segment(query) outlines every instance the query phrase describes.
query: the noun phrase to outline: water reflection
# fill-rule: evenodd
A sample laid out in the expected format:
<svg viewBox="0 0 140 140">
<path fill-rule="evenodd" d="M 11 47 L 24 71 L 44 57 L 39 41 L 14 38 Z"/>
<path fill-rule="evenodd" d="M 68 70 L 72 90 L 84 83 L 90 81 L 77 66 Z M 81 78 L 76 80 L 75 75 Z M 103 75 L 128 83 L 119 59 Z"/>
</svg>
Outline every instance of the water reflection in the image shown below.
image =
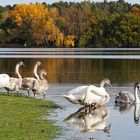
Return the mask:
<svg viewBox="0 0 140 140">
<path fill-rule="evenodd" d="M 74 113 L 73 113 L 66 118 L 65 119 L 64 121 L 69 125 L 73 126 L 74 128 L 79 129 L 82 131 L 89 131 L 93 132 L 101 130 L 105 133 L 108 133 L 109 135 L 109 129 L 110 131 L 111 124 L 107 125 L 106 120 L 109 116 L 109 111 L 106 107 L 102 106 L 94 107 L 93 105 L 92 109 L 88 110 L 90 109 L 87 107 L 83 107 L 79 109 L 79 110 Z"/>
<path fill-rule="evenodd" d="M 133 105 L 132 104 L 128 104 L 122 103 L 123 104 L 119 103 L 114 105 L 116 106 L 114 108 L 121 112 L 122 113 L 129 112 L 127 111 L 132 111 L 133 109 Z"/>
<path fill-rule="evenodd" d="M 0 64 L 1 70 L 0 68 L 0 73 L 7 73 L 11 76 L 14 76 L 14 68 L 17 62 L 21 61 L 21 60 L 25 63 L 26 67 L 20 71 L 23 77 L 27 77 L 33 75 L 32 71 L 34 66 L 37 61 L 41 61 L 44 66 L 40 69 L 45 68 L 48 72 L 48 81 L 52 83 L 98 83 L 105 77 L 109 78 L 112 82 L 112 83 L 116 83 L 119 85 L 126 84 L 140 80 L 139 79 L 140 75 L 139 71 L 140 67 L 139 62 L 140 64 L 140 60 L 125 60 L 117 59 L 113 60 L 109 59 L 72 59 L 62 59 L 48 58 L 50 59 L 44 58 L 34 58 L 30 59 L 20 58 L 15 58 L 11 59 L 5 58 L 1 58 L 0 60 Z"/>
<path fill-rule="evenodd" d="M 45 58 L 41 57 L 41 55 L 36 58 L 24 58 L 21 56 L 16 57 L 17 55 L 10 59 L 8 58 L 3 58 L 1 53 L 0 64 L 0 73 L 6 73 L 10 75 L 10 76 L 14 76 L 14 71 L 16 63 L 22 60 L 25 63 L 26 67 L 20 70 L 22 77 L 29 77 L 33 76 L 32 70 L 34 66 L 37 61 L 41 61 L 43 65 L 40 69 L 45 68 L 48 73 L 47 79 L 49 83 L 49 87 L 47 95 L 47 99 L 55 102 L 66 109 L 62 110 L 59 109 L 52 113 L 50 117 L 54 122 L 55 118 L 58 126 L 62 126 L 67 131 L 67 135 L 60 137 L 61 140 L 70 139 L 71 136 L 75 136 L 75 139 L 89 139 L 93 133 L 88 133 L 81 135 L 81 131 L 83 130 L 95 132 L 94 136 L 101 140 L 106 139 L 105 134 L 111 133 L 111 139 L 117 140 L 121 139 L 126 140 L 133 140 L 131 139 L 139 140 L 140 135 L 139 131 L 140 129 L 140 125 L 135 125 L 134 126 L 134 122 L 137 124 L 139 123 L 139 106 L 131 106 L 127 105 L 115 106 L 115 109 L 113 108 L 114 104 L 113 97 L 107 105 L 108 107 L 93 108 L 90 112 L 87 108 L 82 108 L 67 117 L 66 115 L 74 111 L 78 107 L 72 105 L 62 98 L 62 94 L 67 92 L 71 89 L 78 86 L 82 86 L 82 84 L 97 84 L 105 77 L 109 78 L 112 82 L 113 87 L 110 89 L 108 89 L 110 96 L 115 92 L 119 92 L 121 88 L 129 88 L 133 93 L 133 83 L 140 80 L 140 59 L 130 59 L 131 57 L 127 55 L 127 59 L 102 59 L 100 56 L 100 59 L 69 58 L 65 59 L 61 58 L 53 58 L 54 55 L 50 55 L 51 58 Z M 66 124 L 73 126 L 67 129 Z M 66 117 L 65 122 L 61 122 Z M 112 124 L 111 126 L 110 121 Z M 55 56 L 58 57 L 58 55 Z M 114 55 L 111 56 L 114 57 Z M 117 56 L 120 57 L 120 55 Z"/>
<path fill-rule="evenodd" d="M 140 114 L 139 116 L 140 104 L 132 104 L 134 105 L 130 104 L 115 104 L 115 109 L 116 109 L 122 113 L 132 112 L 133 114 L 133 119 L 135 124 L 138 124 L 139 122 Z"/>
<path fill-rule="evenodd" d="M 135 104 L 134 113 L 134 121 L 137 125 L 139 122 L 139 116 L 140 118 L 139 111 L 140 105 L 139 104 Z"/>
</svg>

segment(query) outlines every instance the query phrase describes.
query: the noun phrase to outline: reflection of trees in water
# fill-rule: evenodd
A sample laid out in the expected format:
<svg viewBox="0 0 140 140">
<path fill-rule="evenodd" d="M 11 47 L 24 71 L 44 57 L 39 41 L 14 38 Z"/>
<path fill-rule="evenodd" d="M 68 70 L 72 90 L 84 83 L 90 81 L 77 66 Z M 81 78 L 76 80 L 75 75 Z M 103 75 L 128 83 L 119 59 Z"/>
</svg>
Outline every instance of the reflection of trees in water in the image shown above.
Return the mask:
<svg viewBox="0 0 140 140">
<path fill-rule="evenodd" d="M 79 110 L 74 113 L 73 113 L 66 118 L 65 119 L 64 121 L 69 125 L 76 128 L 81 130 L 81 131 L 85 130 L 83 131 L 89 131 L 93 132 L 101 130 L 105 133 L 109 134 L 109 129 L 110 131 L 111 124 L 107 125 L 106 122 L 106 120 L 109 116 L 109 111 L 106 107 L 102 106 L 97 106 L 99 107 L 92 107 L 92 109 L 90 109 L 87 107 L 83 107 L 79 109 Z"/>
<path fill-rule="evenodd" d="M 61 59 L 56 59 L 50 58 L 48 59 L 44 58 L 36 59 L 38 58 L 30 59 L 25 58 L 27 59 L 22 59 L 26 66 L 22 71 L 21 69 L 21 73 L 23 76 L 32 76 L 32 73 L 34 65 L 37 61 L 41 61 L 42 62 L 44 66 L 42 67 L 45 68 L 48 72 L 48 80 L 51 82 L 57 82 L 55 83 L 62 82 L 71 82 L 90 83 L 97 82 L 95 83 L 101 82 L 99 81 L 105 77 L 106 77 L 110 78 L 112 82 L 123 83 L 137 81 L 140 76 L 139 72 L 140 66 L 139 64 L 140 60 L 125 60 L 119 59 L 121 60 L 116 59 L 112 60 L 113 59 Z M 12 59 L 0 59 L 0 67 L 1 65 L 0 73 L 4 72 L 10 74 L 14 75 L 14 68 L 17 62 L 21 60 L 20 58 Z"/>
</svg>

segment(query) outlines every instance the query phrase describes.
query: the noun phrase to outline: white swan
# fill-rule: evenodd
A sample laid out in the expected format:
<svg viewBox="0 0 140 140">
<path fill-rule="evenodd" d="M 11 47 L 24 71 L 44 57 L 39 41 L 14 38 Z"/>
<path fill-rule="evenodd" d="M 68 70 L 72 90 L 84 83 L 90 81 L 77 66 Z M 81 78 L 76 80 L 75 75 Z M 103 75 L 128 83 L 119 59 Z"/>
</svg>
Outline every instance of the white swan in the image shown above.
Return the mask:
<svg viewBox="0 0 140 140">
<path fill-rule="evenodd" d="M 37 70 L 40 65 L 42 65 L 40 61 L 38 61 L 35 65 L 33 71 L 34 77 L 26 77 L 22 79 L 22 88 L 28 91 L 28 97 L 29 95 L 29 91 L 33 88 L 33 84 L 34 80 L 39 79 L 39 77 L 37 73 Z"/>
<path fill-rule="evenodd" d="M 66 95 L 63 97 L 72 103 L 75 104 L 87 105 L 96 104 L 102 105 L 106 103 L 110 100 L 110 96 L 109 95 L 106 91 L 104 87 L 106 85 L 110 85 L 110 81 L 109 79 L 105 79 L 101 81 L 100 86 L 101 87 L 97 87 L 93 85 L 87 86 L 81 86 L 74 89 L 69 92 L 68 91 L 68 95 Z"/>
<path fill-rule="evenodd" d="M 132 104 L 135 103 L 140 103 L 140 100 L 138 96 L 138 91 L 140 88 L 140 83 L 135 82 L 137 83 L 134 84 L 134 94 L 131 93 L 127 91 L 121 91 L 117 94 L 115 96 L 115 103 Z"/>
<path fill-rule="evenodd" d="M 10 77 L 9 83 L 4 87 L 7 91 L 8 94 L 9 92 L 10 91 L 16 91 L 17 92 L 17 96 L 20 88 L 21 88 L 22 84 L 22 78 L 19 72 L 19 67 L 21 66 L 25 66 L 23 62 L 21 61 L 17 63 L 15 69 L 15 74 L 16 74 L 18 78 L 12 77 Z"/>
<path fill-rule="evenodd" d="M 6 86 L 9 82 L 10 78 L 8 74 L 0 74 L 0 88 L 2 88 Z"/>
<path fill-rule="evenodd" d="M 100 130 L 104 130 L 102 131 L 109 133 L 105 130 L 107 130 L 106 120 L 109 116 L 110 114 L 108 109 L 103 106 L 99 106 L 97 107 L 89 110 L 89 108 L 87 107 L 83 107 L 81 108 L 76 112 L 67 117 L 64 121 L 68 123 L 70 125 L 72 125 L 72 127 L 76 127 L 75 128 L 87 131 L 91 131 L 94 132 Z M 108 128 L 108 132 L 109 130 L 111 128 Z"/>
<path fill-rule="evenodd" d="M 36 94 L 40 94 L 38 95 L 43 94 L 44 96 L 44 100 L 45 98 L 46 92 L 48 89 L 48 83 L 46 79 L 43 77 L 47 75 L 47 71 L 44 69 L 41 70 L 39 75 L 40 79 L 38 79 L 34 80 L 33 87 L 32 92 L 33 90 L 34 96 L 34 98 Z"/>
</svg>

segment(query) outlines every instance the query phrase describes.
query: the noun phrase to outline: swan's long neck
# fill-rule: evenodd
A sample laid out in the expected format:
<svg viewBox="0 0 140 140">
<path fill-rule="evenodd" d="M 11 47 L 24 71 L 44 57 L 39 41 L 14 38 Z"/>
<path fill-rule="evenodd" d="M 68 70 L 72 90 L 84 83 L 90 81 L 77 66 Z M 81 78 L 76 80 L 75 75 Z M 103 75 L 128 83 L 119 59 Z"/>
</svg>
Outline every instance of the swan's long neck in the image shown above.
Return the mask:
<svg viewBox="0 0 140 140">
<path fill-rule="evenodd" d="M 39 79 L 39 77 L 37 73 L 37 70 L 39 65 L 35 64 L 37 65 L 34 66 L 33 73 L 36 79 Z"/>
<path fill-rule="evenodd" d="M 40 74 L 40 79 L 42 80 L 46 79 L 44 77 L 44 72 L 43 72 L 41 73 Z"/>
<path fill-rule="evenodd" d="M 100 86 L 100 87 L 104 87 L 105 83 L 105 81 L 101 81 Z"/>
<path fill-rule="evenodd" d="M 19 69 L 20 65 L 18 63 L 15 68 L 15 74 L 19 77 L 17 78 L 22 79 L 21 74 L 20 76 Z"/>
<path fill-rule="evenodd" d="M 135 85 L 134 90 L 135 102 L 136 103 L 140 103 L 140 101 L 138 95 L 138 87 L 136 86 Z"/>
</svg>

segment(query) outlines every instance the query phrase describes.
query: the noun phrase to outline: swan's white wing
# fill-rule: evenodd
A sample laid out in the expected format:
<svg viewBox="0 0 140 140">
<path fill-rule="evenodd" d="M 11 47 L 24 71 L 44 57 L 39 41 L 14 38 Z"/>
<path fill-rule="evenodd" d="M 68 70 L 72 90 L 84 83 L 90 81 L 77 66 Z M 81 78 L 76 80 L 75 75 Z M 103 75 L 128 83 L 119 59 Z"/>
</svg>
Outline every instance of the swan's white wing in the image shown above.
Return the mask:
<svg viewBox="0 0 140 140">
<path fill-rule="evenodd" d="M 0 74 L 0 88 L 6 86 L 9 82 L 9 78 L 10 80 L 9 75 L 5 74 L 4 74 Z"/>
<path fill-rule="evenodd" d="M 9 86 L 15 86 L 19 80 L 19 79 L 14 77 L 10 77 L 9 82 L 6 86 L 6 87 Z"/>
<path fill-rule="evenodd" d="M 88 93 L 85 95 L 84 102 L 86 104 L 90 104 L 95 103 L 99 104 L 102 98 L 100 97 L 102 96 L 97 96 L 96 94 Z"/>
<path fill-rule="evenodd" d="M 89 86 L 87 89 L 87 93 L 88 91 L 98 96 L 105 97 L 103 96 L 107 95 L 107 93 L 104 87 L 97 87 L 93 85 Z"/>
<path fill-rule="evenodd" d="M 69 96 L 73 96 L 71 97 L 76 99 L 73 99 L 77 101 L 75 102 L 78 102 L 78 99 L 83 100 L 83 98 L 84 98 L 87 91 L 88 86 L 80 86 L 78 87 L 73 89 L 68 92 L 68 95 L 67 95 L 63 98 L 67 97 L 65 98 L 68 99 L 67 96 L 69 97 Z M 70 100 L 69 99 L 69 101 L 70 101 Z"/>
<path fill-rule="evenodd" d="M 69 94 L 71 95 L 64 95 L 63 97 L 69 101 L 70 102 L 74 104 L 79 104 L 78 97 L 73 96 L 73 94 Z"/>
<path fill-rule="evenodd" d="M 80 86 L 78 87 L 73 89 L 68 92 L 68 94 L 82 94 L 86 93 L 88 86 Z"/>
</svg>

